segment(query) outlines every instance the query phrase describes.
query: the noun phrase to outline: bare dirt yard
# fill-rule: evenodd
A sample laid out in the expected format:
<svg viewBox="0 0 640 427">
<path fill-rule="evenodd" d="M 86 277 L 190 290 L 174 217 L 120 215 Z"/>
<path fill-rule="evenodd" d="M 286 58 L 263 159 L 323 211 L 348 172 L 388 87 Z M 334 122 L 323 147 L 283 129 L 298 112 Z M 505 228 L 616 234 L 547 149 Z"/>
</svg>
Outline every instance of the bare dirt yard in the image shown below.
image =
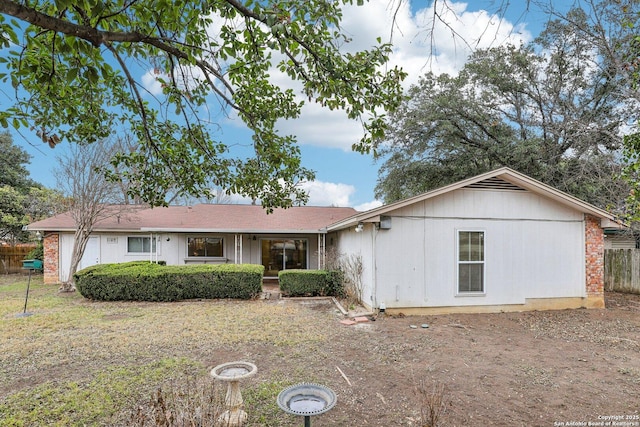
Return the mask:
<svg viewBox="0 0 640 427">
<path fill-rule="evenodd" d="M 640 426 L 640 295 L 606 294 L 607 309 L 411 317 L 380 316 L 376 320 L 351 326 L 342 325 L 343 316 L 331 301 L 310 299 L 238 301 L 189 301 L 177 303 L 106 303 L 89 301 L 76 294 L 59 294 L 55 288 L 33 282 L 30 317 L 15 317 L 23 309 L 25 281 L 0 286 L 0 425 L 134 425 L 136 408 L 149 407 L 149 398 L 157 388 L 193 381 L 212 382 L 207 372 L 218 364 L 242 359 L 257 364 L 258 374 L 241 384 L 250 426 L 302 426 L 302 418 L 283 413 L 274 402 L 280 390 L 298 382 L 316 382 L 332 388 L 339 398 L 334 409 L 312 419 L 313 426 L 427 426 L 424 412 L 431 407 L 439 411 L 438 426 Z"/>
</svg>

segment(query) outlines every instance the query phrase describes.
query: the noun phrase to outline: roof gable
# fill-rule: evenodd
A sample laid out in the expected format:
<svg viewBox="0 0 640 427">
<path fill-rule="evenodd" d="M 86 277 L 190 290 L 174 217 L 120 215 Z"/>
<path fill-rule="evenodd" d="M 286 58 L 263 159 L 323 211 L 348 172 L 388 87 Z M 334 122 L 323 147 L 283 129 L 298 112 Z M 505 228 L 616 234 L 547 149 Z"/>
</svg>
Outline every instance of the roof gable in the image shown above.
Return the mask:
<svg viewBox="0 0 640 427">
<path fill-rule="evenodd" d="M 600 218 L 603 227 L 612 228 L 624 228 L 623 224 L 615 217 L 609 213 L 577 198 L 511 169 L 504 167 L 436 189 L 427 192 L 422 194 L 360 213 L 330 225 L 327 230 L 332 231 L 354 226 L 361 222 L 379 222 L 381 217 L 395 210 L 464 188 L 479 190 L 522 191 L 529 191 L 554 201 L 574 210 Z"/>
</svg>

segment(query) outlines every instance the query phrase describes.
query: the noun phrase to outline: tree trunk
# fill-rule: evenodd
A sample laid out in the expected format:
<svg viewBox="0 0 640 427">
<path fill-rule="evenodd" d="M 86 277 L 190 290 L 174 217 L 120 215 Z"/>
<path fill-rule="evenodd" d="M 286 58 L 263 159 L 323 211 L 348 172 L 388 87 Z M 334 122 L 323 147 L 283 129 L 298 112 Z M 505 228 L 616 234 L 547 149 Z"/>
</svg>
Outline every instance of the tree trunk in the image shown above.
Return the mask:
<svg viewBox="0 0 640 427">
<path fill-rule="evenodd" d="M 62 284 L 60 290 L 63 292 L 72 292 L 76 290 L 73 276 L 77 270 L 84 253 L 88 241 L 91 234 L 79 226 L 74 235 L 74 242 L 68 278 L 66 282 Z"/>
</svg>

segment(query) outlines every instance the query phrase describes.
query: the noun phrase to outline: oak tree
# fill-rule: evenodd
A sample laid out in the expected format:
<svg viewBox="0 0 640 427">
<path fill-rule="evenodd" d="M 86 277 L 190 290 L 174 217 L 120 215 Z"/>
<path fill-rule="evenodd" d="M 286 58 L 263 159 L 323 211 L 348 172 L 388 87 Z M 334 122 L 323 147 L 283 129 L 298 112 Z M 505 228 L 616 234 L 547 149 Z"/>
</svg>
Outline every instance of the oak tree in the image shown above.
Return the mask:
<svg viewBox="0 0 640 427">
<path fill-rule="evenodd" d="M 497 47 L 475 51 L 457 76 L 427 74 L 409 92 L 409 97 L 391 118 L 390 138 L 383 152 L 386 156 L 376 190 L 378 195 L 388 202 L 409 196 L 503 166 L 508 166 L 599 206 L 621 210 L 628 187 L 620 178 L 621 169 L 620 158 L 621 138 L 620 131 L 629 120 L 634 111 L 621 108 L 626 98 L 625 81 L 606 55 L 598 53 L 600 47 L 575 28 L 589 26 L 588 17 L 582 9 L 574 9 L 562 19 L 551 19 L 538 38 L 528 45 Z"/>
</svg>

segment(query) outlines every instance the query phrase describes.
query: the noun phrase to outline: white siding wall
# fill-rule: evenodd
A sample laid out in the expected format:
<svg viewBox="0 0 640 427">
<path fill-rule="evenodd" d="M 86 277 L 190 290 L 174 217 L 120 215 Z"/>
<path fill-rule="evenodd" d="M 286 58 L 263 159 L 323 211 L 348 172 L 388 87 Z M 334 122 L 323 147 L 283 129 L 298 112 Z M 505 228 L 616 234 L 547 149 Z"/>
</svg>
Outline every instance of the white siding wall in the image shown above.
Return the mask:
<svg viewBox="0 0 640 427">
<path fill-rule="evenodd" d="M 117 263 L 141 260 L 164 260 L 170 263 L 170 259 L 167 259 L 168 250 L 174 243 L 174 238 L 170 235 L 161 234 L 157 235 L 158 239 L 157 248 L 157 253 L 149 254 L 131 254 L 127 252 L 127 241 L 129 236 L 151 237 L 151 233 L 144 233 L 140 234 L 132 233 L 120 234 L 97 234 L 101 240 L 101 263 Z M 170 242 L 165 240 L 170 237 Z"/>
<path fill-rule="evenodd" d="M 64 283 L 68 281 L 70 264 L 73 247 L 74 233 L 60 233 L 59 238 L 59 251 L 58 255 L 59 261 L 59 278 L 60 282 Z"/>
<path fill-rule="evenodd" d="M 151 233 L 93 233 L 92 238 L 98 239 L 99 251 L 99 263 L 103 264 L 110 263 L 117 263 L 149 259 L 166 261 L 168 265 L 183 265 L 187 256 L 187 236 L 202 236 L 202 233 L 186 234 L 169 233 L 153 234 L 158 237 L 157 254 L 128 254 L 127 249 L 127 236 L 151 236 Z M 261 243 L 260 238 L 283 239 L 306 239 L 308 243 L 308 269 L 318 269 L 318 235 L 304 235 L 288 236 L 275 234 L 267 236 L 259 235 L 253 240 L 253 234 L 242 234 L 242 263 L 261 264 Z M 59 279 L 63 282 L 67 280 L 73 246 L 73 233 L 60 233 L 59 268 Z M 224 257 L 227 263 L 235 263 L 235 234 L 206 234 L 224 238 Z"/>
<path fill-rule="evenodd" d="M 376 274 L 365 273 L 366 293 L 363 299 L 375 300 L 374 308 L 382 301 L 388 307 L 411 307 L 522 304 L 528 298 L 581 297 L 585 295 L 584 262 L 584 232 L 583 215 L 529 192 L 474 190 L 463 189 L 450 193 L 391 212 L 392 226 L 390 230 L 376 230 L 371 225 L 357 235 L 353 230 L 344 231 L 340 239 L 341 251 L 365 251 L 367 240 L 375 242 L 376 258 L 369 264 L 375 264 Z M 457 295 L 457 242 L 458 230 L 475 230 L 485 232 L 485 293 L 480 296 Z"/>
<path fill-rule="evenodd" d="M 356 233 L 353 228 L 340 232 L 335 239 L 335 243 L 337 246 L 337 251 L 341 254 L 349 254 L 362 257 L 363 267 L 363 275 L 362 279 L 363 289 L 363 302 L 371 307 L 377 308 L 378 304 L 375 294 L 375 271 L 376 265 L 374 255 L 375 239 L 374 228 L 373 224 L 367 224 L 362 232 Z"/>
</svg>

